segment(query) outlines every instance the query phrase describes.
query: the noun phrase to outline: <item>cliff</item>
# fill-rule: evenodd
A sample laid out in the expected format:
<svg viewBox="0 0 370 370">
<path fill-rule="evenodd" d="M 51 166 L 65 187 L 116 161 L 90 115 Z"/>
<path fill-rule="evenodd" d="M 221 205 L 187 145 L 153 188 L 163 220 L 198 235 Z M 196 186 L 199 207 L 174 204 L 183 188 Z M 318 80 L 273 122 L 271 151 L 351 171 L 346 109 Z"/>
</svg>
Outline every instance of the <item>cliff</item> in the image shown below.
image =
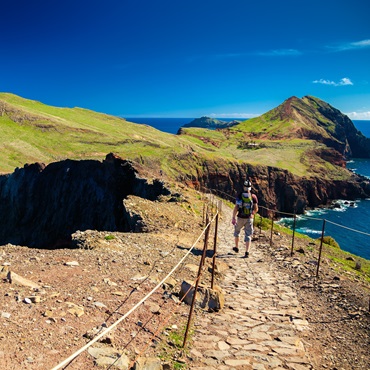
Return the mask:
<svg viewBox="0 0 370 370">
<path fill-rule="evenodd" d="M 123 201 L 129 195 L 134 195 L 155 201 L 160 195 L 170 195 L 169 190 L 159 181 L 155 181 L 151 184 L 139 177 L 130 162 L 109 154 L 103 162 L 91 160 L 76 161 L 68 160 L 52 163 L 47 166 L 39 163 L 27 165 L 11 174 L 0 176 L 0 245 L 8 243 L 41 248 L 52 248 L 58 246 L 70 246 L 71 234 L 78 230 L 85 230 L 89 229 L 111 231 L 141 231 L 140 217 L 131 213 L 126 209 Z"/>
<path fill-rule="evenodd" d="M 370 198 L 370 182 L 367 178 L 353 174 L 351 180 L 328 180 L 317 178 L 298 177 L 288 171 L 273 167 L 237 163 L 219 160 L 217 161 L 207 161 L 198 171 L 198 175 L 192 179 L 184 177 L 181 181 L 186 181 L 189 186 L 211 189 L 216 194 L 226 199 L 233 201 L 235 197 L 242 189 L 242 185 L 247 177 L 252 181 L 252 190 L 258 197 L 260 205 L 273 210 L 289 213 L 302 214 L 307 209 L 329 204 L 332 200 L 341 199 L 352 200 Z M 270 216 L 262 208 L 259 213 L 263 216 Z M 276 214 L 276 218 L 282 215 Z"/>
</svg>

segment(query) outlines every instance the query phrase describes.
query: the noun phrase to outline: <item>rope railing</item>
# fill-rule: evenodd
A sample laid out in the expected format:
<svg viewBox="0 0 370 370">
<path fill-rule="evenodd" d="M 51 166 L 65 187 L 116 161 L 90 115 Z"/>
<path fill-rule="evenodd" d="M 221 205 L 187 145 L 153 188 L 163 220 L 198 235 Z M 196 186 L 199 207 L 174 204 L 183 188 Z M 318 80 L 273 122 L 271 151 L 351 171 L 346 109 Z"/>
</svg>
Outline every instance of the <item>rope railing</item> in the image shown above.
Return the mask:
<svg viewBox="0 0 370 370">
<path fill-rule="evenodd" d="M 147 294 L 137 303 L 128 311 L 112 324 L 108 327 L 102 331 L 92 339 L 85 345 L 54 367 L 53 366 L 52 370 L 57 370 L 62 368 L 68 365 L 72 361 L 100 339 L 106 335 L 136 310 L 160 288 L 165 282 L 179 267 L 189 255 L 203 236 L 206 235 L 206 240 L 208 240 L 208 235 L 211 224 L 216 220 L 218 220 L 218 210 L 209 222 L 207 218 L 207 223 L 200 234 L 196 240 L 185 254 L 166 276 Z M 200 277 L 201 268 L 204 261 L 205 252 L 203 250 L 203 254 L 200 265 L 197 279 L 196 280 L 196 284 L 198 284 Z M 191 310 L 192 310 L 196 294 L 196 289 L 193 297 L 194 297 Z M 184 347 L 186 340 L 186 332 L 184 342 Z M 206 243 L 205 241 L 204 250 L 206 249 Z M 190 319 L 189 318 L 188 327 L 190 323 Z M 215 259 L 215 252 L 213 257 Z M 213 270 L 212 274 L 215 272 Z M 189 316 L 191 317 L 191 313 Z"/>
</svg>

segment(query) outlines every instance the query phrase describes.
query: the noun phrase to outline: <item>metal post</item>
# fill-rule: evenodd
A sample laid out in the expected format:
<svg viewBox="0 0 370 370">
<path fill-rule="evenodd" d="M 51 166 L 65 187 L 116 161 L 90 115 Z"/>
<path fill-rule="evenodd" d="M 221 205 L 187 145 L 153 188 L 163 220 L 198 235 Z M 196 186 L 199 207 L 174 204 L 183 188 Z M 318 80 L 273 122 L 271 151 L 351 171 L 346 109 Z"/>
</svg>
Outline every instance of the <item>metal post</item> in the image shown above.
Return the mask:
<svg viewBox="0 0 370 370">
<path fill-rule="evenodd" d="M 212 290 L 214 286 L 214 282 L 215 266 L 216 265 L 215 261 L 217 249 L 217 243 L 218 225 L 219 213 L 217 213 L 215 223 L 214 242 L 213 258 L 212 265 L 212 273 L 211 284 L 211 288 Z"/>
<path fill-rule="evenodd" d="M 196 300 L 196 295 L 199 284 L 201 273 L 203 266 L 206 254 L 207 249 L 208 237 L 209 233 L 210 225 L 208 225 L 208 215 L 207 213 L 207 218 L 206 223 L 207 221 L 207 227 L 205 232 L 205 236 L 203 250 L 202 257 L 199 266 L 194 292 L 190 310 L 185 334 L 183 343 L 183 347 L 185 347 L 187 339 L 189 329 L 195 304 Z"/>
<path fill-rule="evenodd" d="M 295 236 L 296 220 L 296 214 L 294 214 L 293 230 L 292 241 L 291 252 L 291 256 L 293 256 L 294 242 Z"/>
<path fill-rule="evenodd" d="M 325 231 L 325 227 L 326 221 L 324 218 L 323 223 L 321 238 L 319 252 L 318 264 L 317 265 L 316 277 L 318 277 L 319 272 L 319 268 L 321 259 L 322 248 L 324 235 Z"/>
<path fill-rule="evenodd" d="M 271 227 L 270 242 L 270 247 L 272 247 L 273 235 L 273 227 L 274 223 L 273 222 L 273 212 L 271 215 Z"/>
</svg>

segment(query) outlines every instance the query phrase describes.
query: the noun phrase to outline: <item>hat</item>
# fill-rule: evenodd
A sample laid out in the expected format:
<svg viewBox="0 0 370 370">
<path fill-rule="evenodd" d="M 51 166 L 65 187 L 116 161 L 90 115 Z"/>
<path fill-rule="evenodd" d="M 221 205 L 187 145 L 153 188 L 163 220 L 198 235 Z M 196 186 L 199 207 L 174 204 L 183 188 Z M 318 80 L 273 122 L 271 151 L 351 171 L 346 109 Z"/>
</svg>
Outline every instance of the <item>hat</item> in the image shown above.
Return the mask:
<svg viewBox="0 0 370 370">
<path fill-rule="evenodd" d="M 244 187 L 252 188 L 251 187 L 252 185 L 250 181 L 248 180 L 247 179 L 244 183 Z"/>
</svg>

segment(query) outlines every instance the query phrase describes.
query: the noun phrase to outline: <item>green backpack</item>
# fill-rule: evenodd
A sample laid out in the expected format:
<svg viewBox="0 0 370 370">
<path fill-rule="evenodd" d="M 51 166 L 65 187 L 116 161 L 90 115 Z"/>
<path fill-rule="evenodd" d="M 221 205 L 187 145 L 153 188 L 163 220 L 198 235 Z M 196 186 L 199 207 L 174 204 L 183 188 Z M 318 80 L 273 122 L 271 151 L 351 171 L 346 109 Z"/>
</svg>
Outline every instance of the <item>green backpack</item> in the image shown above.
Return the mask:
<svg viewBox="0 0 370 370">
<path fill-rule="evenodd" d="M 251 215 L 253 208 L 253 202 L 252 195 L 249 196 L 251 197 L 244 197 L 243 194 L 240 194 L 239 200 L 239 216 L 242 217 L 248 217 Z"/>
</svg>

